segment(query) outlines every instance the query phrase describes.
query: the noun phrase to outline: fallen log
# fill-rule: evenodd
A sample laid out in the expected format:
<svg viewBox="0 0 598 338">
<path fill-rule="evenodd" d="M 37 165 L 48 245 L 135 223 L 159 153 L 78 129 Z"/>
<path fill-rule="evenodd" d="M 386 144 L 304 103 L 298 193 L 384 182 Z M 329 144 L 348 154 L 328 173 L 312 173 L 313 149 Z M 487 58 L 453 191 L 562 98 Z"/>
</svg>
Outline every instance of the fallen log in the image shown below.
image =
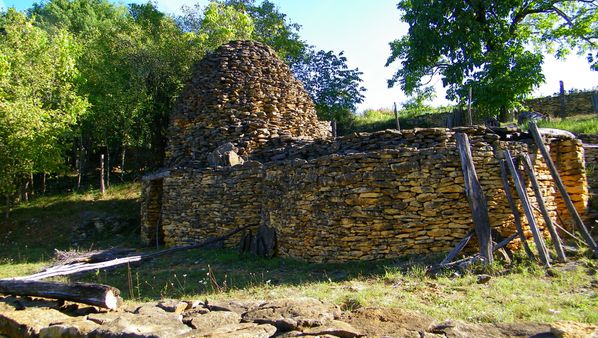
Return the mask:
<svg viewBox="0 0 598 338">
<path fill-rule="evenodd" d="M 96 306 L 113 310 L 117 309 L 122 302 L 119 290 L 108 285 L 84 283 L 77 283 L 67 284 L 51 282 L 46 282 L 26 280 L 0 280 L 0 294 L 20 296 L 31 296 L 58 299 Z"/>
</svg>

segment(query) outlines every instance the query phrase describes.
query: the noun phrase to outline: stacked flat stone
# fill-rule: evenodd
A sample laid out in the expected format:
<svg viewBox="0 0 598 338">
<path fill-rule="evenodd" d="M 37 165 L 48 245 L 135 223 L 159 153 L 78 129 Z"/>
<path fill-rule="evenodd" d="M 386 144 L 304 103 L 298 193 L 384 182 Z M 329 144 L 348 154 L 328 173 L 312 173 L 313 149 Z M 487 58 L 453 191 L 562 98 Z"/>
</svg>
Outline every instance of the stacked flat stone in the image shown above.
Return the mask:
<svg viewBox="0 0 598 338">
<path fill-rule="evenodd" d="M 506 140 L 484 128 L 460 128 L 456 129 L 423 129 L 356 134 L 334 140 L 293 143 L 289 147 L 301 149 L 291 155 L 283 148 L 281 159 L 261 162 L 251 161 L 232 167 L 188 168 L 175 171 L 163 180 L 162 225 L 167 245 L 187 244 L 218 236 L 244 225 L 253 225 L 254 232 L 260 224 L 267 224 L 276 230 L 278 241 L 278 255 L 297 258 L 312 262 L 366 260 L 398 257 L 402 255 L 450 251 L 473 227 L 470 209 L 465 195 L 463 175 L 454 136 L 456 131 L 469 134 L 473 158 L 480 181 L 488 200 L 491 225 L 505 237 L 515 232 L 512 212 L 506 200 L 500 174 L 499 160 L 496 155 L 503 149 L 508 149 L 515 155 L 526 153 L 536 154 L 532 159 L 550 215 L 556 221 L 565 208 L 557 202 L 554 182 L 545 163 L 530 144 L 531 140 Z M 581 175 L 584 161 L 563 172 L 563 180 L 573 192 Z M 563 142 L 563 149 L 577 154 L 579 143 L 564 139 L 551 141 L 553 155 Z M 524 178 L 532 204 L 536 205 L 529 179 Z M 156 232 L 149 223 L 143 221 L 142 232 Z M 241 235 L 227 241 L 227 246 L 236 246 Z M 538 211 L 536 218 L 543 229 L 544 223 Z M 574 166 L 572 160 L 568 161 L 559 167 Z M 564 157 L 554 156 L 559 166 Z M 154 219 L 158 216 L 145 215 L 143 219 Z M 267 154 L 277 156 L 271 148 Z M 526 235 L 531 238 L 531 232 L 526 228 Z"/>
<path fill-rule="evenodd" d="M 592 102 L 592 96 L 597 95 L 597 91 L 586 91 L 584 92 L 565 94 L 565 104 L 567 115 L 592 114 L 596 112 Z M 532 99 L 525 101 L 524 105 L 533 111 L 537 111 L 550 116 L 559 116 L 561 109 L 561 97 L 557 95 L 551 96 Z"/>
<path fill-rule="evenodd" d="M 207 165 L 206 155 L 228 141 L 239 149 L 239 155 L 246 158 L 255 150 L 274 139 L 297 138 L 314 139 L 330 137 L 330 123 L 318 121 L 313 103 L 301 84 L 270 47 L 254 41 L 234 41 L 220 47 L 213 53 L 208 55 L 195 66 L 191 80 L 182 93 L 171 117 L 169 133 L 169 144 L 166 155 L 168 166 L 202 167 Z"/>
</svg>

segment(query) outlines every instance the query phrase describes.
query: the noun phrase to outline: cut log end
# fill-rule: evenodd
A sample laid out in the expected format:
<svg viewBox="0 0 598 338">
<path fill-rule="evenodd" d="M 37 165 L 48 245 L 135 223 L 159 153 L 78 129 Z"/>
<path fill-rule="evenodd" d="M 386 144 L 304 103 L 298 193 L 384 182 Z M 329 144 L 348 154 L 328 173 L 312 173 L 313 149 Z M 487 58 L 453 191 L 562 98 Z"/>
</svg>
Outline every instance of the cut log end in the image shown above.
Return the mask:
<svg viewBox="0 0 598 338">
<path fill-rule="evenodd" d="M 106 293 L 106 295 L 104 301 L 104 303 L 107 309 L 114 310 L 118 309 L 118 308 L 122 303 L 122 299 L 111 290 Z"/>
</svg>

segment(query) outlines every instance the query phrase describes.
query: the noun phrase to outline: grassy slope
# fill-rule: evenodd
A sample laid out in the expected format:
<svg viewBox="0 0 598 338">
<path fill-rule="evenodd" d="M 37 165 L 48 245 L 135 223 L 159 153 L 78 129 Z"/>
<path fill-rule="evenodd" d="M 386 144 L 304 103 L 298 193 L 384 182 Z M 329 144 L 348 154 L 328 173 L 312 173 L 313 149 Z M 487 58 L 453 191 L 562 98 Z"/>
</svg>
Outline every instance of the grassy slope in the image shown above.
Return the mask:
<svg viewBox="0 0 598 338">
<path fill-rule="evenodd" d="M 554 118 L 550 121 L 542 121 L 538 123 L 539 126 L 545 128 L 553 128 L 567 130 L 574 133 L 593 134 L 598 134 L 598 116 L 594 115 L 580 115 L 576 116 L 572 116 L 565 119 Z"/>
<path fill-rule="evenodd" d="M 135 266 L 126 266 L 81 277 L 76 280 L 106 283 L 120 288 L 126 300 L 135 301 L 167 297 L 194 298 L 276 298 L 290 296 L 311 296 L 349 308 L 364 306 L 392 306 L 422 312 L 441 320 L 450 318 L 479 322 L 496 322 L 572 320 L 598 324 L 598 282 L 596 261 L 582 259 L 578 264 L 561 267 L 548 277 L 537 265 L 520 263 L 503 274 L 504 267 L 494 267 L 494 276 L 488 284 L 477 284 L 476 274 L 468 273 L 462 276 L 445 276 L 434 278 L 425 276 L 425 266 L 438 261 L 440 257 L 407 257 L 397 260 L 343 264 L 310 264 L 282 258 L 267 259 L 238 256 L 234 250 L 215 249 L 182 252 Z M 138 184 L 116 186 L 104 197 L 96 193 L 72 194 L 39 198 L 16 209 L 10 222 L 0 223 L 0 278 L 29 274 L 45 265 L 54 248 L 69 249 L 69 230 L 80 221 L 85 213 L 109 213 L 129 217 L 138 214 Z M 114 245 L 136 246 L 136 235 L 127 238 L 107 239 L 94 243 L 93 247 L 106 247 Z"/>
</svg>

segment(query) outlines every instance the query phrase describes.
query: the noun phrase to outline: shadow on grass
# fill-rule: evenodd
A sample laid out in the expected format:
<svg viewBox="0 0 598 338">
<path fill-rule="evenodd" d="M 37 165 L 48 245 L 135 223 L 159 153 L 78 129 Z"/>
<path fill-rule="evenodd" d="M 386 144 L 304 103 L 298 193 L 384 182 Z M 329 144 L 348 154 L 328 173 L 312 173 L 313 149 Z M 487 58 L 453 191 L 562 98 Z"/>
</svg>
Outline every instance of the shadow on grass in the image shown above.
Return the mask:
<svg viewBox="0 0 598 338">
<path fill-rule="evenodd" d="M 83 243 L 81 249 L 102 248 L 125 244 L 129 246 L 136 244 L 136 236 L 132 234 L 138 230 L 139 204 L 135 199 L 87 200 L 81 200 L 75 193 L 67 196 L 44 198 L 19 207 L 13 211 L 9 220 L 1 219 L 0 224 L 0 260 L 11 261 L 18 263 L 37 262 L 46 260 L 53 255 L 54 249 L 67 250 L 72 248 L 71 243 L 73 228 L 94 218 L 113 217 L 136 220 L 134 226 L 118 236 L 99 236 Z"/>
<path fill-rule="evenodd" d="M 185 298 L 190 296 L 233 292 L 240 290 L 259 293 L 272 287 L 286 286 L 290 287 L 297 286 L 307 287 L 316 283 L 332 283 L 352 280 L 383 277 L 390 270 L 411 269 L 415 266 L 424 266 L 438 261 L 438 257 L 430 256 L 405 256 L 400 259 L 369 262 L 331 263 L 313 264 L 291 259 L 275 257 L 271 259 L 240 255 L 233 249 L 199 249 L 179 253 L 134 265 L 120 267 L 116 269 L 79 277 L 72 280 L 108 284 L 120 289 L 125 299 Z"/>
</svg>

